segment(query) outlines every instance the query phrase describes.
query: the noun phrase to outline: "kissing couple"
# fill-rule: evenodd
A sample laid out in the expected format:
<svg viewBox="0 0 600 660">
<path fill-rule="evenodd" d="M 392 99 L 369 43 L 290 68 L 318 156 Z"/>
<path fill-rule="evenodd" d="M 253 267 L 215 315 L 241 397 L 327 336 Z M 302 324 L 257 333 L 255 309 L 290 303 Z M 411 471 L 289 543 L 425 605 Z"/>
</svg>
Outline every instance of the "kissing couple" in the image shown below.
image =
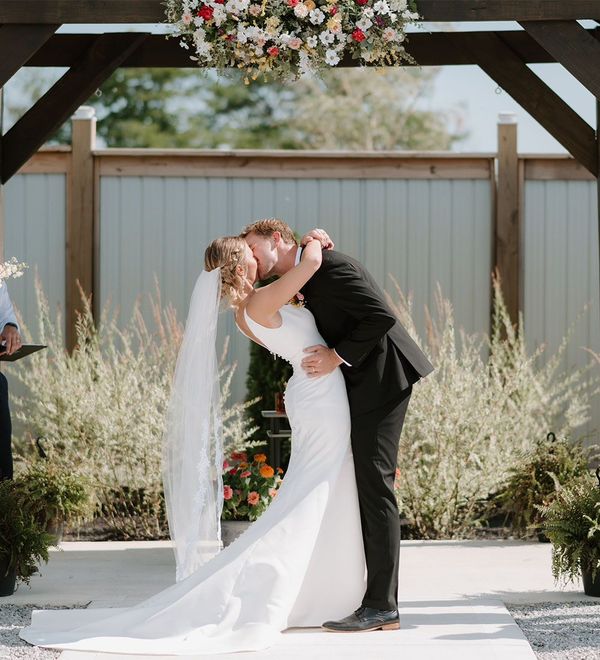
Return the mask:
<svg viewBox="0 0 600 660">
<path fill-rule="evenodd" d="M 391 311 L 379 286 L 358 260 L 337 252 L 325 230 L 311 230 L 298 245 L 291 227 L 279 219 L 264 219 L 247 226 L 239 236 L 215 239 L 205 250 L 205 268 L 195 284 L 176 367 L 164 435 L 163 478 L 170 533 L 175 547 L 177 582 L 133 607 L 34 611 L 31 624 L 19 636 L 33 644 L 54 648 L 153 655 L 197 655 L 260 650 L 272 646 L 287 627 L 321 627 L 333 633 L 399 629 L 398 596 L 400 521 L 394 489 L 399 441 L 414 382 L 434 371 L 432 365 Z M 288 468 L 277 495 L 264 514 L 230 545 L 214 555 L 215 542 L 220 540 L 220 517 L 223 501 L 221 470 L 223 461 L 216 349 L 216 326 L 222 299 L 228 303 L 240 333 L 291 363 L 294 371 L 285 390 L 285 406 L 292 432 L 292 449 Z M 277 279 L 258 289 L 255 284 L 274 275 Z M 304 305 L 290 304 L 301 293 Z"/>
</svg>

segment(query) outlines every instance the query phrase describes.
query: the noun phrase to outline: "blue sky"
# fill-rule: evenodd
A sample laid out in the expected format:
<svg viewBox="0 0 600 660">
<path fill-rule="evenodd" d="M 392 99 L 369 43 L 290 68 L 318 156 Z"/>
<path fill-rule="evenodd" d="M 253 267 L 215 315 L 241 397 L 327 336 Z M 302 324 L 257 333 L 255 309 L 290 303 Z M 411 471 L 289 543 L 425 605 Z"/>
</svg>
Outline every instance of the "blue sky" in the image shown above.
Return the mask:
<svg viewBox="0 0 600 660">
<path fill-rule="evenodd" d="M 455 146 L 455 151 L 470 152 L 492 152 L 496 150 L 498 112 L 511 111 L 517 113 L 518 129 L 518 148 L 521 153 L 565 153 L 564 148 L 557 142 L 506 93 L 498 89 L 496 84 L 477 67 L 456 66 L 452 67 L 442 67 L 436 79 L 432 95 L 422 103 L 422 107 L 442 110 L 462 108 L 466 129 L 471 133 L 468 138 Z M 544 64 L 531 67 L 540 77 L 569 103 L 592 126 L 596 126 L 596 109 L 594 97 L 572 76 L 559 64 Z M 61 27 L 60 32 L 148 30 L 163 32 L 166 26 L 160 25 L 96 25 L 92 26 L 68 25 Z M 508 22 L 498 23 L 472 23 L 454 24 L 454 30 L 509 29 L 520 29 L 519 24 Z M 431 24 L 425 24 L 417 29 L 435 30 L 441 28 Z M 597 25 L 592 21 L 583 21 L 584 26 L 591 27 Z"/>
</svg>

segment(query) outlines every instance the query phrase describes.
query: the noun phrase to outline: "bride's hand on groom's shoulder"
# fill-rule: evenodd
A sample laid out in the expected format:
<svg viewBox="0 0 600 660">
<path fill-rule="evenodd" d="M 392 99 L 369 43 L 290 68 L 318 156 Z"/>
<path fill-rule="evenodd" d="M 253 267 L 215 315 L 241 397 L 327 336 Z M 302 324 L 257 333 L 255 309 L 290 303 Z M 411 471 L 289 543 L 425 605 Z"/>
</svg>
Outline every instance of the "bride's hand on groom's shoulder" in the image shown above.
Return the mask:
<svg viewBox="0 0 600 660">
<path fill-rule="evenodd" d="M 335 247 L 334 243 L 325 230 L 319 228 L 315 228 L 310 231 L 302 237 L 301 242 L 301 246 L 306 246 L 309 241 L 314 239 L 319 240 L 323 248 L 329 250 Z"/>
</svg>

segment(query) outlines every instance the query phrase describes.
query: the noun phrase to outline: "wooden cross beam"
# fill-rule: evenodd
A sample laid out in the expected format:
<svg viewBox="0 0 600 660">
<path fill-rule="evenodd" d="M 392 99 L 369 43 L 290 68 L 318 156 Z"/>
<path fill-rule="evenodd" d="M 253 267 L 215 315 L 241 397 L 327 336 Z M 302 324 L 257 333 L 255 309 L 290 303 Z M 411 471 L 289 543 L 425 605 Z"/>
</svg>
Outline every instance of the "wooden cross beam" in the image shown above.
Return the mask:
<svg viewBox="0 0 600 660">
<path fill-rule="evenodd" d="M 0 23 L 92 23 L 156 23 L 166 21 L 163 0 L 0 0 Z M 419 12 L 427 21 L 446 22 L 462 21 L 543 20 L 562 20 L 595 19 L 600 17 L 600 0 L 416 0 Z"/>
<path fill-rule="evenodd" d="M 7 133 L 2 139 L 2 159 L 0 163 L 0 183 L 6 182 L 72 114 L 120 65 L 146 38 L 146 34 L 134 33 L 117 34 L 110 33 L 96 36 L 80 61 L 73 65 L 34 106 L 27 111 Z"/>
<path fill-rule="evenodd" d="M 490 32 L 477 35 L 467 42 L 467 46 L 481 68 L 564 146 L 594 176 L 598 177 L 598 156 L 596 148 L 596 131 L 586 122 L 527 66 L 520 58 L 502 39 L 502 33 L 494 33 Z"/>
<path fill-rule="evenodd" d="M 434 32 L 432 33 L 414 33 L 410 35 L 406 49 L 415 59 L 419 66 L 462 65 L 474 65 L 478 63 L 466 46 L 477 32 L 464 32 L 456 33 Z M 197 63 L 190 59 L 190 52 L 182 49 L 177 38 L 167 39 L 162 35 L 148 33 L 146 40 L 122 62 L 122 67 L 154 67 L 197 68 Z M 96 35 L 91 34 L 58 34 L 49 39 L 27 62 L 25 66 L 44 67 L 71 67 L 78 61 L 89 47 Z M 502 39 L 525 63 L 544 63 L 555 62 L 554 58 L 531 36 L 525 30 L 502 32 Z M 357 66 L 357 61 L 348 56 L 338 66 Z"/>
<path fill-rule="evenodd" d="M 54 33 L 60 25 L 45 24 L 39 25 L 15 25 L 0 25 L 0 89 L 9 80 Z"/>
</svg>

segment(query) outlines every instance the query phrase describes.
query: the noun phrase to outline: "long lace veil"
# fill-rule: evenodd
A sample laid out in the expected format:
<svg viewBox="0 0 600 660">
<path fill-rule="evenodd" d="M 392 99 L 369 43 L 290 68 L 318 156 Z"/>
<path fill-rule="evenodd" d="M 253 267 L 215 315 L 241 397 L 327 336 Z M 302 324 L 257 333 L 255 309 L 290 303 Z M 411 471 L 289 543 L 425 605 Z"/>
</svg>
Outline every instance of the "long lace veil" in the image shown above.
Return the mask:
<svg viewBox="0 0 600 660">
<path fill-rule="evenodd" d="M 223 503 L 222 467 L 223 455 L 216 338 L 220 296 L 220 268 L 209 272 L 203 271 L 197 279 L 192 295 L 183 338 L 177 359 L 163 437 L 163 483 L 170 535 L 173 542 L 176 561 L 176 581 L 183 580 L 220 550 L 221 544 L 220 520 Z"/>
</svg>

